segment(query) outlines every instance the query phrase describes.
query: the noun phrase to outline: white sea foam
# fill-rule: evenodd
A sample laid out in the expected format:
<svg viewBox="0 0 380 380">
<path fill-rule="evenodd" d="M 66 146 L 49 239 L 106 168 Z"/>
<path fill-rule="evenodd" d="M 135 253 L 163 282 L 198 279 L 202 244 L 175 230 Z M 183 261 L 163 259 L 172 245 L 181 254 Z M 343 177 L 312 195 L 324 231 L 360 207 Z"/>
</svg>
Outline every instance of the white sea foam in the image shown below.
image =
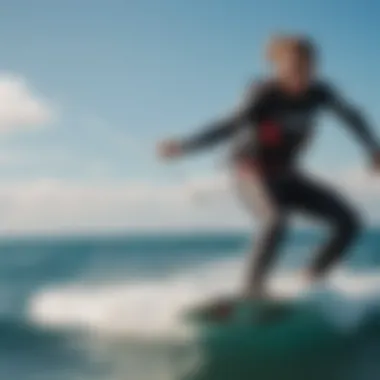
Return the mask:
<svg viewBox="0 0 380 380">
<path fill-rule="evenodd" d="M 181 322 L 180 313 L 193 305 L 219 295 L 234 291 L 237 287 L 237 275 L 240 271 L 241 263 L 234 261 L 227 261 L 214 266 L 205 266 L 193 271 L 162 280 L 156 280 L 128 283 L 113 283 L 93 285 L 75 284 L 47 289 L 43 289 L 32 297 L 29 306 L 29 316 L 34 322 L 47 326 L 66 328 L 87 328 L 108 334 L 136 336 L 150 338 L 187 333 L 185 326 Z"/>
<path fill-rule="evenodd" d="M 245 264 L 240 260 L 234 259 L 206 265 L 164 280 L 155 280 L 130 283 L 119 283 L 91 285 L 77 284 L 41 290 L 32 297 L 28 310 L 30 319 L 36 323 L 56 328 L 86 328 L 110 336 L 145 338 L 159 338 L 171 336 L 181 336 L 188 333 L 180 317 L 182 312 L 193 305 L 218 296 L 238 292 Z M 378 301 L 380 293 L 380 273 L 364 274 L 336 273 L 324 287 L 315 289 L 307 295 L 315 299 L 328 318 L 339 327 L 350 329 L 358 325 Z M 270 285 L 274 294 L 281 296 L 298 297 L 304 293 L 304 284 L 293 274 L 277 274 Z"/>
</svg>

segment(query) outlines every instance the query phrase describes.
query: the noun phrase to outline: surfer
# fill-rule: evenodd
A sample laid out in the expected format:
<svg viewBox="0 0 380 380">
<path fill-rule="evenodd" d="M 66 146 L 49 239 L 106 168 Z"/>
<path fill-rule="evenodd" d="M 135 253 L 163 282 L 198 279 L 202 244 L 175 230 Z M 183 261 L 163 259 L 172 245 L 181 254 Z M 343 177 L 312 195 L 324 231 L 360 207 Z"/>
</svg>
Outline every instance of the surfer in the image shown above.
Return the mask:
<svg viewBox="0 0 380 380">
<path fill-rule="evenodd" d="M 175 158 L 215 144 L 236 136 L 241 136 L 231 156 L 231 164 L 239 193 L 246 207 L 257 219 L 259 227 L 245 291 L 249 297 L 261 297 L 265 292 L 265 282 L 268 272 L 283 239 L 289 215 L 294 212 L 305 213 L 326 222 L 331 226 L 332 232 L 330 239 L 320 248 L 309 268 L 305 271 L 307 280 L 311 282 L 324 277 L 332 267 L 342 258 L 361 230 L 361 221 L 356 212 L 336 191 L 305 174 L 300 168 L 301 153 L 313 135 L 315 114 L 324 108 L 333 111 L 354 134 L 362 144 L 369 156 L 374 170 L 380 170 L 380 146 L 374 135 L 359 111 L 343 98 L 339 92 L 327 81 L 318 76 L 318 53 L 316 47 L 308 38 L 296 36 L 279 36 L 271 40 L 267 48 L 267 57 L 273 68 L 273 75 L 250 85 L 241 106 L 231 115 L 208 126 L 203 130 L 188 139 L 164 141 L 158 145 L 158 154 L 164 158 Z"/>
</svg>

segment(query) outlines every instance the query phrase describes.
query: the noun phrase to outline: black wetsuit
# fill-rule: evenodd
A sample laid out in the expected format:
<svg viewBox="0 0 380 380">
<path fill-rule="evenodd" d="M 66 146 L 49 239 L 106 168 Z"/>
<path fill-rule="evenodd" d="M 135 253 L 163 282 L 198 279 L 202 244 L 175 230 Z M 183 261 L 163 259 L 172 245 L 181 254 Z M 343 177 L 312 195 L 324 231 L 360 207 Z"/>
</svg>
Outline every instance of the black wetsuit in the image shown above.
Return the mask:
<svg viewBox="0 0 380 380">
<path fill-rule="evenodd" d="M 379 146 L 360 114 L 338 95 L 326 82 L 315 82 L 301 95 L 291 95 L 285 92 L 279 84 L 274 81 L 266 81 L 252 86 L 249 90 L 242 107 L 232 115 L 211 125 L 202 132 L 193 137 L 183 141 L 183 149 L 190 152 L 236 136 L 238 143 L 233 152 L 233 162 L 238 166 L 253 168 L 252 175 L 242 176 L 238 186 L 246 204 L 257 211 L 262 225 L 262 230 L 257 239 L 253 267 L 250 271 L 249 287 L 257 287 L 261 286 L 267 269 L 282 239 L 287 217 L 290 211 L 301 211 L 318 217 L 332 224 L 335 229 L 333 236 L 316 257 L 311 269 L 315 275 L 321 275 L 341 256 L 357 234 L 360 224 L 356 215 L 341 197 L 332 190 L 302 174 L 298 168 L 297 162 L 303 149 L 313 134 L 317 112 L 322 109 L 330 109 L 343 120 L 345 125 L 351 128 L 370 153 L 379 152 Z"/>
</svg>

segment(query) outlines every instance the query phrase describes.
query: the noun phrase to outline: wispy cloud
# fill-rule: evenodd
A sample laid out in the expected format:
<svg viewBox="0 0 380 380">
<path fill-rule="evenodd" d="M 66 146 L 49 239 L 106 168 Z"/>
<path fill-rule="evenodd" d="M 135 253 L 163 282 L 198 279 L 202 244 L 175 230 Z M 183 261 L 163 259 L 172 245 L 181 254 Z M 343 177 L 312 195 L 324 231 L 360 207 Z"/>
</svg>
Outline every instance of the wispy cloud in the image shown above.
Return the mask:
<svg viewBox="0 0 380 380">
<path fill-rule="evenodd" d="M 60 180 L 37 180 L 17 183 L 0 184 L 0 232 L 5 233 L 64 231 L 90 231 L 115 229 L 163 228 L 168 227 L 173 228 L 206 225 L 212 227 L 218 225 L 217 221 L 220 216 L 220 202 L 206 204 L 194 196 L 198 188 L 194 181 L 169 184 L 164 184 L 136 181 L 126 181 L 110 183 L 83 183 Z M 201 191 L 215 191 L 215 188 L 206 189 L 201 179 Z M 224 199 L 222 211 L 225 212 L 228 208 Z"/>
<path fill-rule="evenodd" d="M 202 178 L 195 178 L 171 184 L 162 184 L 154 182 L 126 181 L 104 183 L 76 182 L 64 180 L 39 180 L 26 182 L 0 184 L 0 232 L 5 233 L 62 232 L 101 231 L 125 229 L 206 228 L 236 228 L 249 226 L 250 218 L 238 204 L 232 192 L 233 187 L 227 175 L 219 175 Z M 367 211 L 372 220 L 380 218 L 380 207 L 375 206 L 380 202 L 380 181 L 371 178 L 362 182 L 351 174 L 344 184 L 347 173 L 341 173 L 340 177 L 336 176 L 332 182 L 343 187 L 346 194 Z M 374 196 L 370 198 L 363 196 L 370 193 Z"/>
<path fill-rule="evenodd" d="M 26 81 L 23 77 L 8 73 L 0 73 L 0 132 L 7 132 L 17 129 L 46 124 L 52 120 L 55 114 L 52 106 L 49 102 L 38 95 Z"/>
</svg>

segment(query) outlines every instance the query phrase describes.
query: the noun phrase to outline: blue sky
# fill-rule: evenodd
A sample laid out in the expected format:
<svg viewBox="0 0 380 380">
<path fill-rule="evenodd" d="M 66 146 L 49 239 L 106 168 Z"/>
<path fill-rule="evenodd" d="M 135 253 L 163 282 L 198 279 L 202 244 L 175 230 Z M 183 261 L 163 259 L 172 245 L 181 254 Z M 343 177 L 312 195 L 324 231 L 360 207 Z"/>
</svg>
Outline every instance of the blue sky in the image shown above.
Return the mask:
<svg viewBox="0 0 380 380">
<path fill-rule="evenodd" d="M 304 32 L 315 38 L 322 48 L 323 73 L 335 81 L 349 97 L 365 109 L 379 134 L 380 115 L 377 90 L 380 86 L 377 15 L 380 11 L 380 4 L 373 0 L 325 0 L 321 1 L 301 0 L 187 0 L 101 0 L 68 0 L 59 2 L 46 0 L 1 0 L 0 5 L 0 40 L 1 52 L 0 68 L 5 76 L 14 75 L 26 81 L 30 96 L 37 97 L 53 110 L 55 117 L 47 119 L 41 128 L 22 128 L 3 134 L 0 144 L 4 161 L 0 166 L 0 175 L 3 182 L 51 180 L 112 183 L 126 181 L 152 181 L 163 183 L 190 176 L 213 176 L 221 158 L 207 154 L 167 167 L 155 162 L 153 149 L 155 141 L 161 137 L 186 135 L 234 106 L 248 81 L 267 72 L 261 53 L 267 37 L 277 31 Z M 321 120 L 321 132 L 308 157 L 310 167 L 322 171 L 340 170 L 361 164 L 358 148 L 334 121 L 326 117 Z"/>
</svg>

